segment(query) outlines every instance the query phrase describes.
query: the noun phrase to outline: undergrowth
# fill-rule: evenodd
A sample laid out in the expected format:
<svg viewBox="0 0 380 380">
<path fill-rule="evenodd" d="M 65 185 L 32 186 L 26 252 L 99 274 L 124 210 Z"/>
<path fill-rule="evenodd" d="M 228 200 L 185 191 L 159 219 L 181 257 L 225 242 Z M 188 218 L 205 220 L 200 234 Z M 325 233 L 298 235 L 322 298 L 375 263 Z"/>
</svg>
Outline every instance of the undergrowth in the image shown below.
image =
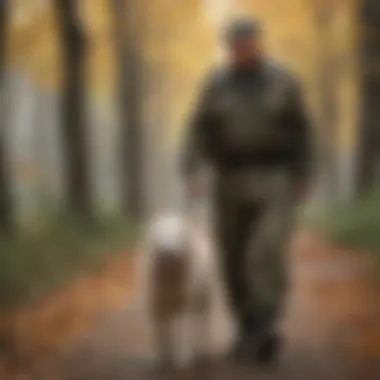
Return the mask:
<svg viewBox="0 0 380 380">
<path fill-rule="evenodd" d="M 132 249 L 137 233 L 137 228 L 135 224 L 124 218 L 116 217 L 99 218 L 91 224 L 80 223 L 74 218 L 61 216 L 52 219 L 37 228 L 21 230 L 11 236 L 0 237 L 0 309 L 23 307 L 27 304 L 38 300 L 51 292 L 58 290 L 60 286 L 85 273 L 97 271 L 102 268 L 107 261 L 117 254 L 126 253 Z"/>
<path fill-rule="evenodd" d="M 373 254 L 375 260 L 378 264 L 378 271 L 380 275 L 380 185 L 377 185 L 368 195 L 346 202 L 331 202 L 330 204 L 318 205 L 312 207 L 302 220 L 310 228 L 320 233 L 327 239 L 334 244 L 347 248 L 358 253 L 365 252 Z"/>
</svg>

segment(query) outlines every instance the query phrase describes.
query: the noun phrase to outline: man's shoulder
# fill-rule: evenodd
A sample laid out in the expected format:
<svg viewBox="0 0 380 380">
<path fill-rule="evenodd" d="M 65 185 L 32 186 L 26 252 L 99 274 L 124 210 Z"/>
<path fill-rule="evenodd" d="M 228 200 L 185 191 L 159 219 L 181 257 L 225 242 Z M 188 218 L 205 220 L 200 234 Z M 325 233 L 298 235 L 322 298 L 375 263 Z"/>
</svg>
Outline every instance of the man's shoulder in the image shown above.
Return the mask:
<svg viewBox="0 0 380 380">
<path fill-rule="evenodd" d="M 209 69 L 206 74 L 205 78 L 205 82 L 207 87 L 213 89 L 218 88 L 223 85 L 226 81 L 229 75 L 229 71 L 227 67 L 223 65 L 217 65 L 219 66 L 214 66 Z"/>
<path fill-rule="evenodd" d="M 297 87 L 301 84 L 299 78 L 290 68 L 279 62 L 274 60 L 268 60 L 266 64 L 268 72 L 269 72 L 272 77 L 276 80 L 280 81 L 289 86 L 293 87 Z"/>
</svg>

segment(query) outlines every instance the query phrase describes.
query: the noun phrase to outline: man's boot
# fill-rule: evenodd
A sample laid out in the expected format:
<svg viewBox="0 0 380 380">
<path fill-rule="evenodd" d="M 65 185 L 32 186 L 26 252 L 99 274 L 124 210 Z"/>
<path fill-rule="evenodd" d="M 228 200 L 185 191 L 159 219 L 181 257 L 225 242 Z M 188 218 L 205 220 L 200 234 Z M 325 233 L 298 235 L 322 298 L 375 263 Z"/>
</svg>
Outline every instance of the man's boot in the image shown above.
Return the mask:
<svg viewBox="0 0 380 380">
<path fill-rule="evenodd" d="M 251 326 L 251 320 L 248 318 L 241 318 L 239 325 L 239 332 L 236 340 L 232 348 L 228 354 L 227 357 L 234 360 L 239 360 L 243 358 L 246 354 L 248 348 L 250 344 Z"/>
<path fill-rule="evenodd" d="M 278 358 L 281 347 L 281 340 L 277 333 L 273 331 L 269 331 L 264 334 L 257 348 L 256 355 L 256 359 L 257 363 L 266 365 L 267 364 L 271 364 L 275 362 Z"/>
<path fill-rule="evenodd" d="M 242 355 L 244 359 L 257 364 L 270 364 L 276 360 L 280 347 L 280 339 L 277 333 L 273 327 L 273 319 L 266 316 L 256 316 L 251 319 L 249 326 L 249 331 L 246 337 Z"/>
</svg>

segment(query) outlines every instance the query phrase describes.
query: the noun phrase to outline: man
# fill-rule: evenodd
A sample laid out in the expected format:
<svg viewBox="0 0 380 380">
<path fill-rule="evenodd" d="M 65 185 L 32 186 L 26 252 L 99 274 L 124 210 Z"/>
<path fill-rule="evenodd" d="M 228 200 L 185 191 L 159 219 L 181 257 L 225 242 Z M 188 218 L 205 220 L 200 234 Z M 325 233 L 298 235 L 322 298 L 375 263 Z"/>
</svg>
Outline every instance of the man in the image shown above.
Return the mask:
<svg viewBox="0 0 380 380">
<path fill-rule="evenodd" d="M 233 353 L 239 355 L 248 355 L 260 361 L 271 359 L 278 345 L 274 325 L 282 305 L 286 284 L 286 266 L 284 262 L 284 246 L 292 226 L 296 205 L 308 190 L 310 171 L 310 128 L 306 117 L 298 82 L 284 68 L 269 61 L 264 54 L 260 26 L 256 21 L 242 19 L 231 22 L 224 36 L 231 62 L 225 66 L 214 71 L 205 85 L 198 105 L 193 115 L 186 141 L 183 169 L 189 195 L 195 197 L 202 191 L 199 174 L 203 164 L 209 164 L 215 171 L 215 181 L 213 195 L 216 233 L 221 255 L 221 261 L 231 305 L 239 326 L 239 338 Z"/>
</svg>

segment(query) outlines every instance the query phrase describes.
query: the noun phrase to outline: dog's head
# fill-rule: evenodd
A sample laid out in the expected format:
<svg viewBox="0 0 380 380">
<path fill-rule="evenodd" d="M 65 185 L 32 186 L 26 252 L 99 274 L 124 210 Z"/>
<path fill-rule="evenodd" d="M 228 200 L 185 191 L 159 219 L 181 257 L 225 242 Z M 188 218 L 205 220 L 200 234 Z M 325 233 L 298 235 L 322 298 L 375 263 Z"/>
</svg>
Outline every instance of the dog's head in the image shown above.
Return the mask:
<svg viewBox="0 0 380 380">
<path fill-rule="evenodd" d="M 152 257 L 154 264 L 154 271 L 159 280 L 159 283 L 175 284 L 185 278 L 189 267 L 190 253 L 190 246 L 188 236 L 189 236 L 187 226 L 186 219 L 180 215 L 174 214 L 162 214 L 153 219 L 149 229 L 149 237 Z"/>
<path fill-rule="evenodd" d="M 152 244 L 158 250 L 166 252 L 172 252 L 172 254 L 176 255 L 180 254 L 181 250 L 187 245 L 187 231 L 185 218 L 180 215 L 168 213 L 169 214 L 162 214 L 155 217 L 152 222 L 149 229 L 149 237 Z"/>
</svg>

